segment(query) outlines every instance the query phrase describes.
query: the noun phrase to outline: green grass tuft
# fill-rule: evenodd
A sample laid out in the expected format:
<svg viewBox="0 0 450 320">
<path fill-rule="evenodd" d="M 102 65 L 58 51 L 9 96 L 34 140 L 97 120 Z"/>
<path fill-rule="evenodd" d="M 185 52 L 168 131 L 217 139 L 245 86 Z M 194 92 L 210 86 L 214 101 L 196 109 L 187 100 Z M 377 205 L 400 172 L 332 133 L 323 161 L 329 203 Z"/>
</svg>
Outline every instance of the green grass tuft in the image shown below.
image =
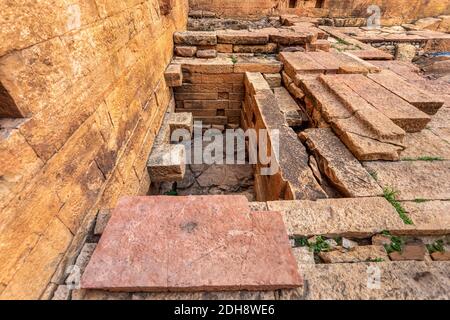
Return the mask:
<svg viewBox="0 0 450 320">
<path fill-rule="evenodd" d="M 445 160 L 441 157 L 425 156 L 420 156 L 422 157 L 413 158 L 409 158 L 409 157 L 400 159 L 403 161 L 426 161 L 430 162 L 439 161 L 443 161 Z"/>
<path fill-rule="evenodd" d="M 400 252 L 401 252 L 403 247 L 404 243 L 403 239 L 399 237 L 390 235 L 391 241 L 392 242 L 388 245 L 384 245 L 386 252 L 389 254 L 395 251 Z"/>
<path fill-rule="evenodd" d="M 441 240 L 438 240 L 431 244 L 427 244 L 426 246 L 430 254 L 434 253 L 435 252 L 441 252 L 441 253 L 445 251 L 444 246 L 444 242 L 441 238 Z"/>
<path fill-rule="evenodd" d="M 419 198 L 418 198 L 413 201 L 416 203 L 422 203 L 430 201 L 425 199 Z"/>
<path fill-rule="evenodd" d="M 368 259 L 367 262 L 382 262 L 386 261 L 382 258 L 377 258 L 373 259 Z"/>
<path fill-rule="evenodd" d="M 369 173 L 374 180 L 377 181 L 378 181 L 378 173 L 376 171 L 373 171 L 369 172 Z"/>
<path fill-rule="evenodd" d="M 396 199 L 398 192 L 391 188 L 388 187 L 383 189 L 383 195 L 386 200 L 391 203 L 391 204 L 396 210 L 403 222 L 408 225 L 412 225 L 414 224 L 411 218 L 407 215 L 406 211 L 402 206 L 400 202 Z"/>
<path fill-rule="evenodd" d="M 231 58 L 232 63 L 235 64 L 239 61 L 238 60 L 236 56 L 234 55 L 232 55 Z"/>
</svg>

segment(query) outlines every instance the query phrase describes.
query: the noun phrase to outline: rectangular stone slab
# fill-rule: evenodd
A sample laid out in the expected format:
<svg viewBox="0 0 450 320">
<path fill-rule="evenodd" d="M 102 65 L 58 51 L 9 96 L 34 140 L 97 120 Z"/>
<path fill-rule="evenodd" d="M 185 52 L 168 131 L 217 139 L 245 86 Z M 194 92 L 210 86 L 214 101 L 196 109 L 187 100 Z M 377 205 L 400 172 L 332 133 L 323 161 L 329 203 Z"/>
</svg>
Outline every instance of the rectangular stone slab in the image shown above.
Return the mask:
<svg viewBox="0 0 450 320">
<path fill-rule="evenodd" d="M 378 74 L 373 74 L 369 75 L 370 78 L 402 98 L 422 111 L 430 115 L 434 115 L 443 105 L 444 101 L 431 95 L 426 92 L 407 82 L 401 77 L 395 73 L 389 70 L 385 70 Z"/>
<path fill-rule="evenodd" d="M 116 291 L 206 291 L 245 290 L 272 290 L 283 288 L 299 287 L 302 283 L 291 251 L 287 234 L 280 213 L 274 212 L 251 212 L 247 199 L 243 196 L 192 196 L 184 197 L 154 196 L 152 197 L 124 197 L 120 199 L 81 280 L 82 288 L 91 289 L 103 289 Z"/>
<path fill-rule="evenodd" d="M 382 113 L 390 119 L 397 125 L 408 132 L 418 132 L 424 129 L 431 119 L 430 116 L 421 111 L 409 103 L 387 89 L 363 75 L 359 74 L 334 75 L 337 79 L 348 86 L 360 96 Z"/>
</svg>

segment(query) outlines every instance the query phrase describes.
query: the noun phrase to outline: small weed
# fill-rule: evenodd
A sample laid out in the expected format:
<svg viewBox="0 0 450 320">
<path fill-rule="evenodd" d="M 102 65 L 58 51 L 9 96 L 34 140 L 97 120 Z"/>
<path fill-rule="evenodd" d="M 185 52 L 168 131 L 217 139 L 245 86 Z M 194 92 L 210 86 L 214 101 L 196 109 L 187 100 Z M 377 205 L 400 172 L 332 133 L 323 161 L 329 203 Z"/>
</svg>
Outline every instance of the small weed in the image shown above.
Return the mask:
<svg viewBox="0 0 450 320">
<path fill-rule="evenodd" d="M 388 187 L 383 189 L 383 195 L 387 201 L 391 203 L 391 204 L 396 210 L 403 222 L 408 225 L 412 225 L 414 224 L 410 217 L 407 215 L 406 211 L 402 206 L 400 202 L 396 199 L 398 192 L 391 188 Z"/>
<path fill-rule="evenodd" d="M 306 237 L 303 237 L 299 238 L 295 238 L 294 240 L 295 246 L 300 247 L 305 247 L 309 245 L 308 242 L 307 238 Z"/>
<path fill-rule="evenodd" d="M 389 254 L 395 251 L 400 252 L 402 251 L 403 246 L 404 242 L 402 238 L 395 236 L 389 235 L 391 239 L 391 243 L 388 245 L 384 245 L 386 252 Z"/>
<path fill-rule="evenodd" d="M 387 236 L 391 236 L 390 232 L 388 230 L 384 230 L 380 233 L 383 235 Z"/>
<path fill-rule="evenodd" d="M 334 238 L 334 239 L 339 246 L 342 246 L 342 237 L 338 237 Z"/>
<path fill-rule="evenodd" d="M 425 156 L 420 156 L 422 157 L 412 158 L 403 158 L 402 161 L 426 161 L 431 162 L 437 161 L 441 161 L 445 160 L 441 157 Z"/>
<path fill-rule="evenodd" d="M 416 203 L 422 203 L 430 201 L 425 199 L 419 198 L 418 198 L 413 201 Z"/>
<path fill-rule="evenodd" d="M 239 61 L 238 60 L 236 56 L 234 55 L 232 55 L 231 58 L 232 63 L 235 64 Z"/>
<path fill-rule="evenodd" d="M 316 239 L 317 240 L 313 243 L 309 243 L 308 245 L 310 249 L 310 251 L 314 251 L 312 252 L 317 253 L 324 251 L 328 251 L 330 250 L 330 246 L 329 245 L 325 240 L 323 236 L 317 236 Z"/>
<path fill-rule="evenodd" d="M 441 238 L 441 240 L 438 240 L 431 244 L 427 244 L 426 246 L 430 254 L 434 253 L 435 252 L 443 252 L 445 251 L 444 246 L 444 242 Z"/>
<path fill-rule="evenodd" d="M 179 193 L 175 190 L 172 190 L 165 192 L 164 195 L 171 196 L 177 196 L 178 194 Z"/>
<path fill-rule="evenodd" d="M 386 261 L 382 258 L 377 258 L 373 259 L 368 259 L 367 262 L 382 262 Z"/>
<path fill-rule="evenodd" d="M 351 45 L 350 43 L 342 39 L 338 38 L 337 39 L 337 43 L 341 45 Z"/>
<path fill-rule="evenodd" d="M 369 173 L 374 180 L 377 181 L 378 181 L 378 175 L 376 171 L 373 171 L 369 172 Z"/>
</svg>

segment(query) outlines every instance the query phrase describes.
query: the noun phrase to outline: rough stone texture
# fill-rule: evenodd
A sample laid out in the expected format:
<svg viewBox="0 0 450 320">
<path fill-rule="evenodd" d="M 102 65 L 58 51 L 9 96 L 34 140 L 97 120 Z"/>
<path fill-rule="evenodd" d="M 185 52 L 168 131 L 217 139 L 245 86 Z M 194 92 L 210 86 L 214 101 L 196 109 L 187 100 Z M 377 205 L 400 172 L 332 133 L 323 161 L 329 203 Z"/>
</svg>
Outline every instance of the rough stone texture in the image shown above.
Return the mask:
<svg viewBox="0 0 450 320">
<path fill-rule="evenodd" d="M 245 45 L 262 45 L 267 44 L 269 40 L 269 36 L 267 34 L 260 32 L 256 31 L 238 30 L 240 31 L 227 30 L 217 32 L 218 43 L 228 44 Z"/>
<path fill-rule="evenodd" d="M 359 160 L 399 160 L 399 151 L 403 150 L 402 143 L 406 132 L 396 125 L 388 118 L 382 114 L 366 101 L 347 86 L 333 76 L 321 76 L 317 79 L 313 79 L 308 77 L 300 78 L 300 85 L 305 93 L 306 110 L 313 122 L 318 127 L 332 127 L 334 132 L 338 135 L 341 140 L 354 155 Z M 335 93 L 339 93 L 338 97 Z"/>
<path fill-rule="evenodd" d="M 358 246 L 348 251 L 344 250 L 334 250 L 327 252 L 323 252 L 319 253 L 319 257 L 326 263 L 347 263 L 362 262 L 366 262 L 377 259 L 383 259 L 384 261 L 388 260 L 388 256 L 383 246 L 368 245 L 366 246 Z"/>
<path fill-rule="evenodd" d="M 338 75 L 333 77 L 333 78 L 345 84 L 358 95 L 369 103 L 377 110 L 382 113 L 400 127 L 408 132 L 418 132 L 424 129 L 426 125 L 430 122 L 431 118 L 426 114 L 385 88 L 373 81 L 362 75 Z M 339 91 L 335 93 L 339 96 Z"/>
<path fill-rule="evenodd" d="M 314 156 L 322 173 L 327 176 L 330 182 L 343 194 L 348 197 L 359 197 L 378 196 L 382 194 L 382 190 L 376 182 L 350 152 L 335 135 L 329 128 L 324 128 L 320 129 L 308 129 L 300 133 L 300 137 Z"/>
<path fill-rule="evenodd" d="M 0 154 L 15 145 L 15 152 L 7 151 L 8 161 L 1 161 L 1 175 L 6 174 L 6 182 L 0 181 L 0 209 L 2 213 L 0 239 L 1 299 L 36 299 L 41 296 L 57 269 L 65 270 L 66 252 L 73 252 L 87 233 L 86 224 L 94 218 L 99 208 L 113 207 L 120 194 L 137 194 L 150 184 L 145 168 L 147 157 L 169 101 L 170 92 L 164 81 L 164 72 L 170 61 L 173 50 L 172 33 L 186 27 L 187 2 L 177 1 L 169 14 L 163 17 L 159 12 L 159 3 L 155 0 L 118 2 L 96 5 L 94 1 L 73 1 L 69 3 L 57 0 L 34 2 L 1 2 L 0 83 L 18 107 L 25 108 L 28 121 L 18 128 L 19 136 L 14 132 L 5 139 L 1 138 Z M 15 163 L 16 171 L 10 171 L 9 163 Z M 81 19 L 75 18 L 78 11 Z M 14 186 L 10 177 L 15 177 Z"/>
<path fill-rule="evenodd" d="M 206 59 L 213 58 L 217 57 L 217 51 L 212 49 L 209 49 L 205 50 L 197 50 L 196 55 L 199 59 L 200 58 Z"/>
<path fill-rule="evenodd" d="M 167 68 L 164 74 L 167 86 L 172 87 L 178 87 L 182 85 L 183 79 L 181 68 L 181 66 L 179 65 L 174 64 L 170 64 Z"/>
<path fill-rule="evenodd" d="M 302 126 L 308 122 L 306 115 L 302 112 L 299 106 L 289 93 L 284 87 L 274 88 L 274 94 L 281 111 L 286 119 L 287 124 L 290 126 Z"/>
<path fill-rule="evenodd" d="M 396 57 L 395 55 L 396 60 L 410 62 L 413 60 L 416 55 L 416 48 L 414 45 L 408 44 L 399 43 L 396 47 Z"/>
<path fill-rule="evenodd" d="M 217 37 L 215 32 L 200 32 L 186 31 L 184 32 L 175 32 L 173 36 L 174 43 L 180 45 L 186 45 L 190 46 L 195 45 L 195 46 L 202 45 L 206 46 L 209 45 L 217 45 Z"/>
<path fill-rule="evenodd" d="M 66 278 L 65 283 L 68 285 L 72 285 L 79 286 L 80 282 L 80 278 L 79 277 L 86 267 L 95 249 L 97 244 L 95 243 L 85 243 L 82 248 L 76 260 L 74 266 L 78 269 L 71 269 L 75 272 L 70 273 L 68 277 Z"/>
<path fill-rule="evenodd" d="M 289 236 L 303 236 L 324 235 L 329 236 L 338 235 L 350 237 L 367 237 L 385 230 L 400 230 L 405 229 L 405 225 L 389 202 L 382 198 L 372 197 L 374 198 L 332 199 L 320 199 L 316 201 L 278 201 L 268 202 L 268 209 L 272 211 L 278 211 L 282 213 Z"/>
<path fill-rule="evenodd" d="M 147 162 L 147 167 L 151 181 L 157 182 L 168 181 L 175 181 L 182 180 L 184 176 L 186 168 L 185 159 L 185 149 L 184 145 L 177 145 L 163 144 L 161 145 L 157 145 L 153 148 L 151 153 Z"/>
<path fill-rule="evenodd" d="M 420 199 L 439 200 L 450 199 L 450 161 L 402 161 L 400 162 L 366 162 L 364 165 L 368 171 L 376 173 L 378 182 L 383 188 L 388 187 L 398 191 L 398 200 L 411 200 Z"/>
<path fill-rule="evenodd" d="M 279 73 L 274 73 L 272 74 L 265 74 L 263 75 L 269 85 L 272 89 L 276 88 L 281 87 L 281 74 Z"/>
<path fill-rule="evenodd" d="M 288 240 L 280 214 L 275 212 L 251 212 L 245 197 L 239 196 L 215 196 L 169 197 L 160 196 L 156 197 L 125 197 L 120 200 L 89 264 L 82 278 L 82 288 L 109 289 L 127 291 L 164 291 L 168 290 L 189 291 L 209 291 L 246 289 L 250 290 L 298 287 L 301 283 L 296 264 L 288 244 Z M 130 259 L 135 262 L 129 264 Z"/>
<path fill-rule="evenodd" d="M 427 130 L 427 129 L 417 133 L 406 133 L 404 144 L 406 149 L 402 151 L 400 155 L 402 159 L 414 159 L 425 156 L 441 158 L 441 159 L 450 160 L 450 143 L 440 137 L 431 131 L 433 129 Z"/>
<path fill-rule="evenodd" d="M 427 250 L 423 242 L 419 241 L 414 241 L 416 242 L 409 242 L 403 245 L 401 252 L 395 251 L 389 254 L 390 259 L 394 261 L 404 261 L 409 260 L 424 261 L 426 256 Z"/>
<path fill-rule="evenodd" d="M 70 296 L 70 290 L 68 286 L 64 285 L 59 285 L 55 291 L 53 296 L 52 299 L 53 300 L 69 300 Z"/>
<path fill-rule="evenodd" d="M 292 290 L 282 290 L 280 299 L 333 300 L 388 300 L 396 299 L 403 300 L 407 299 L 428 300 L 439 299 L 448 300 L 450 296 L 448 290 L 450 283 L 449 276 L 450 262 L 443 262 L 399 261 L 401 262 L 361 263 L 299 265 L 299 269 L 303 271 L 305 282 L 304 289 Z M 376 282 L 379 275 L 380 283 Z"/>
<path fill-rule="evenodd" d="M 393 232 L 400 234 L 412 234 L 417 235 L 421 234 L 426 235 L 444 235 L 450 233 L 450 201 L 428 201 L 419 203 L 412 201 L 405 202 L 402 202 L 402 205 L 415 225 L 409 226 L 405 229 Z"/>
<path fill-rule="evenodd" d="M 407 82 L 401 77 L 389 70 L 385 70 L 378 74 L 373 74 L 369 75 L 370 78 L 389 90 L 393 92 L 408 102 L 415 106 L 419 109 L 428 114 L 433 115 L 441 108 L 444 103 L 441 99 L 433 96 L 411 84 Z"/>
<path fill-rule="evenodd" d="M 176 46 L 175 49 L 175 54 L 182 57 L 194 57 L 197 51 L 197 47 L 195 46 Z"/>
</svg>

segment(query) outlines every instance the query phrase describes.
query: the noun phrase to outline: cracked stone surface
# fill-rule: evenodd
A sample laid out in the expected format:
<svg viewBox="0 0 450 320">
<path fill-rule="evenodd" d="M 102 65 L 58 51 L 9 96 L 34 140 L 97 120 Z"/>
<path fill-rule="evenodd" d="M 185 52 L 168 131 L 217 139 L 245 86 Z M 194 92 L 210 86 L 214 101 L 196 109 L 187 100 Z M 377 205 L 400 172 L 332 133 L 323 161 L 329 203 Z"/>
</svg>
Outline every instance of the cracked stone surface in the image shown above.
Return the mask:
<svg viewBox="0 0 450 320">
<path fill-rule="evenodd" d="M 125 197 L 121 198 L 86 269 L 81 281 L 83 289 L 104 289 L 116 291 L 210 291 L 233 290 L 271 290 L 301 286 L 301 281 L 280 212 L 251 212 L 247 199 L 242 196 L 215 196 L 169 197 L 164 196 L 144 197 Z"/>
</svg>

